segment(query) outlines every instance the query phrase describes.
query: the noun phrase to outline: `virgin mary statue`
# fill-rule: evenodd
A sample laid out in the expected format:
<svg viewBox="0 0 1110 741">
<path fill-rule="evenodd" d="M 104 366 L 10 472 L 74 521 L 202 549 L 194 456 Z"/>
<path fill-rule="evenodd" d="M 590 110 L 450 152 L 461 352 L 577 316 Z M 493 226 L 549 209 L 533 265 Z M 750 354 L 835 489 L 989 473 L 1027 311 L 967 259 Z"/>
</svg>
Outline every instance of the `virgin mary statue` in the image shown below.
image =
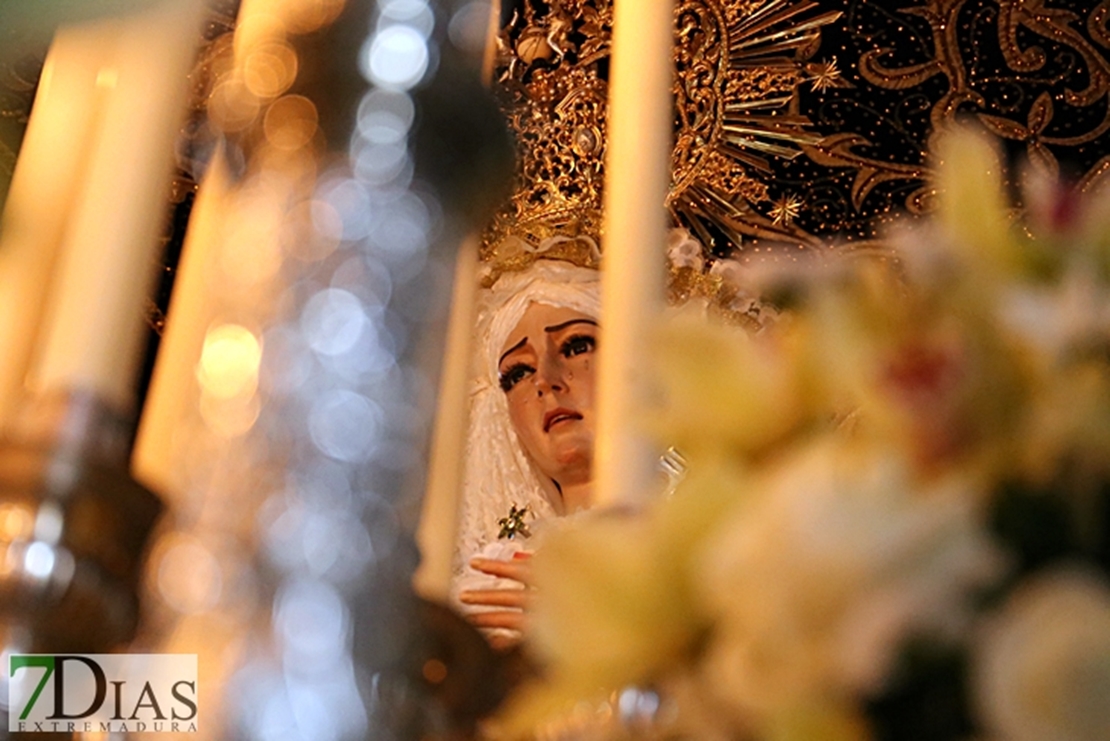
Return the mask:
<svg viewBox="0 0 1110 741">
<path fill-rule="evenodd" d="M 530 535 L 553 517 L 571 514 L 590 506 L 595 415 L 594 384 L 600 304 L 598 271 L 561 260 L 539 259 L 525 270 L 502 275 L 479 299 L 465 474 L 452 596 L 465 615 L 495 643 L 515 640 L 522 626 Z"/>
</svg>

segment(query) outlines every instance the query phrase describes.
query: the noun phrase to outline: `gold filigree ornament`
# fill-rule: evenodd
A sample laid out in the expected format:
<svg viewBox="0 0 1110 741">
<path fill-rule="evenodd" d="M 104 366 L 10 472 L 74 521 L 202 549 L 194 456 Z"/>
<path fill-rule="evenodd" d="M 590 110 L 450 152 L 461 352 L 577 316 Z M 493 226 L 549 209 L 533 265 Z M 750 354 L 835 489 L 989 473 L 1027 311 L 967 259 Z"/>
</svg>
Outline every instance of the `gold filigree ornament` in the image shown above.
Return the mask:
<svg viewBox="0 0 1110 741">
<path fill-rule="evenodd" d="M 762 213 L 752 205 L 769 199 L 766 179 L 772 157 L 792 159 L 819 142 L 807 119 L 797 113 L 796 90 L 815 76 L 805 65 L 819 45 L 821 27 L 838 19 L 840 12 L 822 12 L 816 0 L 677 0 L 675 12 L 675 130 L 671 186 L 666 204 L 674 225 L 686 230 L 700 244 L 703 258 L 696 267 L 706 285 L 691 290 L 691 264 L 671 270 L 672 281 L 680 276 L 684 285 L 671 290 L 672 297 L 718 293 L 719 279 L 710 275 L 714 262 L 746 249 L 752 240 L 817 248 L 820 242 L 786 218 Z M 490 286 L 502 272 L 523 269 L 540 257 L 562 259 L 594 268 L 600 263 L 602 190 L 604 177 L 607 81 L 613 12 L 611 0 L 502 0 L 505 23 L 498 34 L 494 69 L 495 89 L 518 144 L 515 192 L 482 236 L 483 283 Z"/>
</svg>

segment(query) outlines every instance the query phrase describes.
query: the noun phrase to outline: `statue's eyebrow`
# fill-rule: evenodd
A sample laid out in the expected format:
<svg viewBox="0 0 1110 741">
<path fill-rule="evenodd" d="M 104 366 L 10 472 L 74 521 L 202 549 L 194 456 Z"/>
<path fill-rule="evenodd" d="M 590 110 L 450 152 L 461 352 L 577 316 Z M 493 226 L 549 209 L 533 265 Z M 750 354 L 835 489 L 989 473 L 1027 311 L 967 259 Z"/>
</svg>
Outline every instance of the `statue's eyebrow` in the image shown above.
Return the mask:
<svg viewBox="0 0 1110 741">
<path fill-rule="evenodd" d="M 523 337 L 520 341 L 503 353 L 498 362 L 498 366 L 502 363 L 507 356 L 524 346 L 527 340 L 527 337 Z"/>
<path fill-rule="evenodd" d="M 544 331 L 548 333 L 557 332 L 567 327 L 577 323 L 583 323 L 598 326 L 598 322 L 592 319 L 586 318 L 576 318 L 556 325 L 545 327 Z"/>
<path fill-rule="evenodd" d="M 556 325 L 545 327 L 544 331 L 548 333 L 552 333 L 560 331 L 575 324 L 581 323 L 598 326 L 598 322 L 592 319 L 586 318 L 575 318 Z M 517 343 L 503 353 L 498 362 L 498 366 L 503 362 L 506 357 L 525 345 L 528 337 L 524 337 Z"/>
</svg>

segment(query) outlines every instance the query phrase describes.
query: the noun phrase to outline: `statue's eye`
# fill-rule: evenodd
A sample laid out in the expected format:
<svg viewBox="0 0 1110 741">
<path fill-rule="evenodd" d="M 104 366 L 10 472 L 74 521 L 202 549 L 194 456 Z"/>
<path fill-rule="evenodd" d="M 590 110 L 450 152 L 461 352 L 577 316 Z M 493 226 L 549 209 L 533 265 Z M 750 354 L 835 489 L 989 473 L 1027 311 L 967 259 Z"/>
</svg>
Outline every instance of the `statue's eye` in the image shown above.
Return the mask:
<svg viewBox="0 0 1110 741">
<path fill-rule="evenodd" d="M 590 335 L 576 335 L 567 339 L 559 349 L 563 356 L 569 358 L 584 353 L 593 351 L 596 347 L 596 338 Z"/>
<path fill-rule="evenodd" d="M 517 363 L 502 371 L 499 375 L 499 384 L 503 391 L 507 393 L 521 381 L 533 373 L 535 369 L 527 364 L 521 363 Z"/>
</svg>

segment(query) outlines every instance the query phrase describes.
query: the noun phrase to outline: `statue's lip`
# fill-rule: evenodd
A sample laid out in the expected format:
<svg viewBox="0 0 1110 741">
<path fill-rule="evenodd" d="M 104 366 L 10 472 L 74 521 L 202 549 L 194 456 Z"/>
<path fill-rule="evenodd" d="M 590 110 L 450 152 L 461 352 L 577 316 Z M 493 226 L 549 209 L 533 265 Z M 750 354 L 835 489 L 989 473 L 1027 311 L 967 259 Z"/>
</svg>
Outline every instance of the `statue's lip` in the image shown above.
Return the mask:
<svg viewBox="0 0 1110 741">
<path fill-rule="evenodd" d="M 580 420 L 584 417 L 576 411 L 564 408 L 557 408 L 546 413 L 543 420 L 543 428 L 544 432 L 548 432 L 553 425 L 563 421 L 572 420 Z"/>
</svg>

